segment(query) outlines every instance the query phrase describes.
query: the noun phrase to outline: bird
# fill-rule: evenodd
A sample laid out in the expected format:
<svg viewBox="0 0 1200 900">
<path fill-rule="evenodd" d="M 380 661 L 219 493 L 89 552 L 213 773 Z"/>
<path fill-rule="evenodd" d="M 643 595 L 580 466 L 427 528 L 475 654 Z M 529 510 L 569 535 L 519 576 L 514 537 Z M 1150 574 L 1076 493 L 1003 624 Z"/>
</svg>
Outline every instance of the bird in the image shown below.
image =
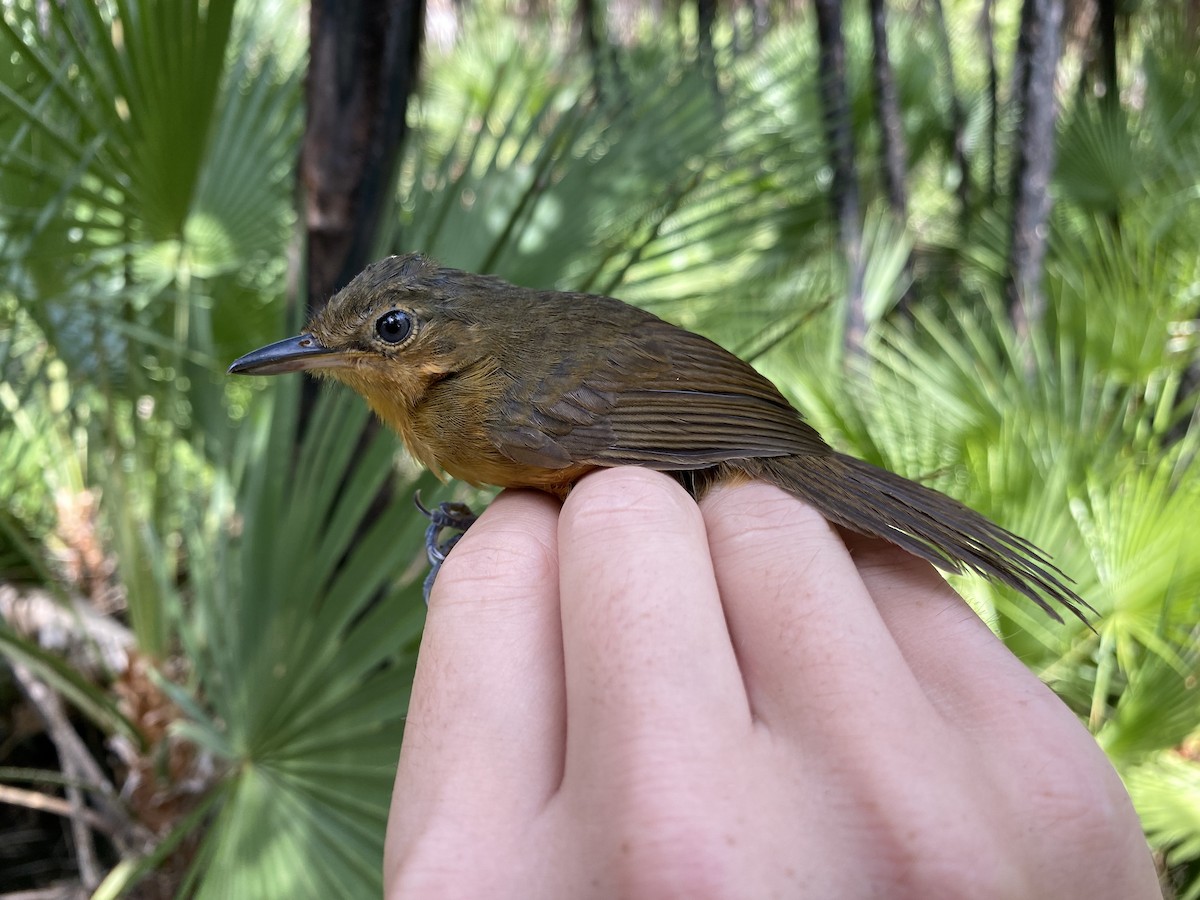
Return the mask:
<svg viewBox="0 0 1200 900">
<path fill-rule="evenodd" d="M 641 466 L 673 474 L 699 499 L 714 483 L 755 480 L 771 483 L 815 508 L 835 526 L 886 540 L 950 573 L 973 572 L 1020 592 L 1061 623 L 1056 604 L 1090 626 L 1084 609 L 1094 611 L 1041 549 L 956 500 L 929 487 L 833 449 L 767 377 L 717 343 L 613 297 L 527 288 L 494 277 L 446 267 L 417 252 L 372 262 L 314 314 L 301 333 L 246 354 L 230 364 L 230 374 L 271 375 L 303 371 L 342 382 L 361 395 L 379 418 L 396 432 L 413 456 L 442 479 L 450 476 L 474 485 L 541 489 L 562 498 L 587 473 L 602 467 Z M 435 541 L 442 528 L 470 524 L 470 511 L 457 503 L 439 508 L 429 529 L 429 555 L 436 569 L 453 544 Z"/>
</svg>

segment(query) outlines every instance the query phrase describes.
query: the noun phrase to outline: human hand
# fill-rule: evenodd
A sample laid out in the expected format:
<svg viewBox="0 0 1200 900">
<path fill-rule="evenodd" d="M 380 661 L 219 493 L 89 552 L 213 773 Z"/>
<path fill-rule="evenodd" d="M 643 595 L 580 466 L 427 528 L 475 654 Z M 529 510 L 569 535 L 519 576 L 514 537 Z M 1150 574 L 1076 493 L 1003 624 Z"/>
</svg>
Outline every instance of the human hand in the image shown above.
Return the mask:
<svg viewBox="0 0 1200 900">
<path fill-rule="evenodd" d="M 840 535 L 812 510 L 765 483 L 716 488 L 698 506 L 663 474 L 621 468 L 588 475 L 563 504 L 535 491 L 502 493 L 458 544 L 437 578 L 424 635 L 388 826 L 384 874 L 390 898 L 781 897 L 844 898 L 1158 898 L 1157 879 L 1136 815 L 1113 768 L 1075 716 L 1007 650 L 932 568 L 884 542 Z"/>
</svg>

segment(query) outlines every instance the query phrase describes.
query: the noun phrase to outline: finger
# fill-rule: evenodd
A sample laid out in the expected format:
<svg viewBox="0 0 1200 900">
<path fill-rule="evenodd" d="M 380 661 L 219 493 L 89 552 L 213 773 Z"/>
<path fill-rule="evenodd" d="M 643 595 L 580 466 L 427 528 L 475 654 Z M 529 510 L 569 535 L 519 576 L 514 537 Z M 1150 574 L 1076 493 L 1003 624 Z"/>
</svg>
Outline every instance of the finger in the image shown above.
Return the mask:
<svg viewBox="0 0 1200 900">
<path fill-rule="evenodd" d="M 988 734 L 1010 734 L 1015 720 L 1028 720 L 1032 703 L 1074 731 L 1074 716 L 1032 672 L 1019 661 L 931 565 L 885 542 L 857 535 L 845 536 L 863 581 L 874 599 L 881 616 L 930 701 L 945 716 L 965 727 Z"/>
<path fill-rule="evenodd" d="M 802 736 L 827 740 L 831 748 L 873 740 L 872 734 L 906 731 L 906 723 L 928 714 L 927 704 L 876 608 L 837 532 L 815 510 L 769 484 L 755 483 L 715 488 L 701 504 L 728 623 L 754 714 L 768 725 Z"/>
<path fill-rule="evenodd" d="M 600 471 L 583 479 L 564 504 L 559 533 L 564 654 L 569 709 L 567 765 L 623 766 L 632 758 L 674 765 L 690 757 L 727 723 L 749 725 L 748 709 L 713 576 L 703 524 L 695 503 L 675 482 L 660 474 L 639 468 Z"/>
<path fill-rule="evenodd" d="M 930 700 L 952 727 L 979 749 L 973 755 L 980 777 L 1004 788 L 1010 807 L 1047 829 L 1062 824 L 1055 855 L 1044 855 L 1044 829 L 1018 829 L 1009 840 L 1010 846 L 1027 845 L 1027 859 L 1048 861 L 1038 883 L 1045 896 L 1139 896 L 1138 881 L 1154 895 L 1154 881 L 1135 812 L 1122 784 L 1098 745 L 1070 709 L 992 634 L 985 624 L 930 565 L 884 542 L 859 536 L 846 536 L 864 579 L 893 635 Z M 1075 853 L 1091 862 L 1082 881 L 1079 873 L 1061 864 Z M 1107 849 L 1097 858 L 1096 847 Z"/>
<path fill-rule="evenodd" d="M 556 553 L 558 503 L 550 496 L 534 492 L 507 492 L 500 495 L 457 544 L 440 571 L 432 594 L 412 691 L 389 826 L 389 845 L 419 838 L 425 824 L 446 809 L 454 809 L 453 820 L 486 830 L 497 817 L 511 823 L 533 813 L 557 784 L 561 767 L 565 719 Z"/>
</svg>

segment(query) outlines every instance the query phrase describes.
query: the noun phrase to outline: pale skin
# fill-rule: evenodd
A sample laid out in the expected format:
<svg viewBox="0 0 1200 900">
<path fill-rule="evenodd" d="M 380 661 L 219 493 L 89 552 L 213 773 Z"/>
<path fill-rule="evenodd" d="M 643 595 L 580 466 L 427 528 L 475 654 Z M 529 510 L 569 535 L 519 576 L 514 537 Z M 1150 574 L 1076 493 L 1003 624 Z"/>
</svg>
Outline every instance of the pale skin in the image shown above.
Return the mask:
<svg viewBox="0 0 1200 900">
<path fill-rule="evenodd" d="M 502 494 L 462 539 L 443 567 L 432 595 L 388 826 L 384 876 L 389 898 L 889 898 L 1026 898 L 1148 900 L 1162 896 L 1136 815 L 1114 770 L 1075 716 L 1008 651 L 930 566 L 883 542 L 841 536 L 810 508 L 765 483 L 716 488 L 698 505 L 669 478 L 644 469 L 613 469 L 586 476 L 564 502 L 527 490 Z"/>
</svg>

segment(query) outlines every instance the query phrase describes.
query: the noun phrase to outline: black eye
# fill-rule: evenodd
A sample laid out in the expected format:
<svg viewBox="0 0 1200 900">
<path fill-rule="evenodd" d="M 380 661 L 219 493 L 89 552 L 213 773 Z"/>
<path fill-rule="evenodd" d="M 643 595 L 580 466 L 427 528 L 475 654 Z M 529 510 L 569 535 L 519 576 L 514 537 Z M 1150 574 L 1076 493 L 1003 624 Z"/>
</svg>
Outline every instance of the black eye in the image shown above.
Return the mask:
<svg viewBox="0 0 1200 900">
<path fill-rule="evenodd" d="M 412 320 L 409 314 L 399 310 L 391 310 L 378 319 L 376 323 L 376 331 L 381 340 L 393 344 L 402 342 L 410 333 L 412 329 Z"/>
</svg>

